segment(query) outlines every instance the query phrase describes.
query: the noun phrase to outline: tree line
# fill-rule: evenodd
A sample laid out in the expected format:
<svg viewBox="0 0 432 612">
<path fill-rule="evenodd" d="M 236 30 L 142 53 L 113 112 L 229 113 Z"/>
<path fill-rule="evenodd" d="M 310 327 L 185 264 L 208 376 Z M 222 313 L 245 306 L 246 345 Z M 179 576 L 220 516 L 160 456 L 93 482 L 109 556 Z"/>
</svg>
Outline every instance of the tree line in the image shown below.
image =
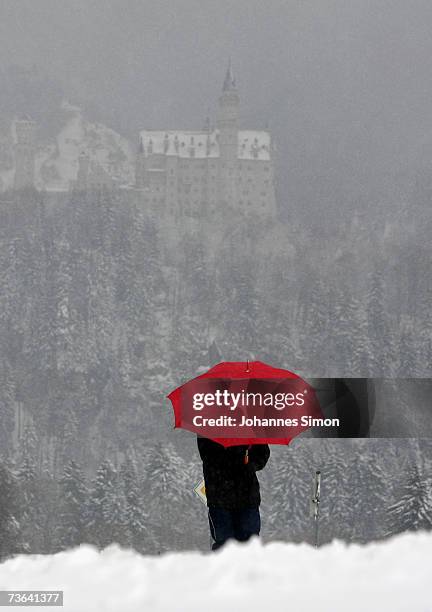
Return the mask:
<svg viewBox="0 0 432 612">
<path fill-rule="evenodd" d="M 92 477 L 87 477 L 82 467 L 74 460 L 67 462 L 58 481 L 47 468 L 38 473 L 34 459 L 25 453 L 17 464 L 4 460 L 0 464 L 0 558 L 20 553 L 52 553 L 87 543 L 103 548 L 114 542 L 144 554 L 154 554 L 175 550 L 208 549 L 208 528 L 205 508 L 193 493 L 193 488 L 203 475 L 197 453 L 182 458 L 171 444 L 157 443 L 129 456 L 117 467 L 109 459 L 103 460 Z M 270 463 L 259 475 L 262 491 L 263 537 L 265 541 L 314 542 L 314 525 L 309 513 L 312 479 L 316 467 L 323 471 L 318 541 L 323 544 L 334 539 L 362 543 L 388 537 L 404 531 L 432 528 L 431 442 L 396 440 L 303 440 L 299 438 L 287 447 L 272 447 Z"/>
</svg>

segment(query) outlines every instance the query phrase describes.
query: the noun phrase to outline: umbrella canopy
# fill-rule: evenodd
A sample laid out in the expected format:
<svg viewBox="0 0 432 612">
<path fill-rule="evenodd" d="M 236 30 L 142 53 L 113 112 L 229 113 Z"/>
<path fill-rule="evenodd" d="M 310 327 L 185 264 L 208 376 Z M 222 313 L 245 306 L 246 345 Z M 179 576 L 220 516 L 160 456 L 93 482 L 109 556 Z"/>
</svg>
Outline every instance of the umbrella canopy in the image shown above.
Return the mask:
<svg viewBox="0 0 432 612">
<path fill-rule="evenodd" d="M 317 423 L 323 416 L 313 387 L 296 374 L 288 370 L 274 367 L 259 361 L 249 362 L 223 362 L 172 391 L 167 397 L 171 401 L 175 418 L 174 427 L 185 429 L 226 446 L 250 444 L 288 444 L 297 435 Z"/>
</svg>

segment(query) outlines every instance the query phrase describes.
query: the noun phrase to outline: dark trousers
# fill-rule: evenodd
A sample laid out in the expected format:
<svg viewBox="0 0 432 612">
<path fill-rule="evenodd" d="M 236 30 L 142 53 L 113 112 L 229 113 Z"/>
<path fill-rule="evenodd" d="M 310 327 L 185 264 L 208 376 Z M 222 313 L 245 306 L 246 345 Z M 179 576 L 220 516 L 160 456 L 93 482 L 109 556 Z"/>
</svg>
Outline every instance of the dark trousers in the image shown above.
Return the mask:
<svg viewBox="0 0 432 612">
<path fill-rule="evenodd" d="M 211 535 L 214 541 L 212 546 L 212 550 L 216 550 L 222 546 L 227 540 L 234 539 L 241 542 L 246 542 L 252 535 L 259 535 L 261 523 L 259 509 L 258 507 L 248 508 L 232 511 L 215 506 L 209 506 L 208 511 L 208 515 Z"/>
</svg>

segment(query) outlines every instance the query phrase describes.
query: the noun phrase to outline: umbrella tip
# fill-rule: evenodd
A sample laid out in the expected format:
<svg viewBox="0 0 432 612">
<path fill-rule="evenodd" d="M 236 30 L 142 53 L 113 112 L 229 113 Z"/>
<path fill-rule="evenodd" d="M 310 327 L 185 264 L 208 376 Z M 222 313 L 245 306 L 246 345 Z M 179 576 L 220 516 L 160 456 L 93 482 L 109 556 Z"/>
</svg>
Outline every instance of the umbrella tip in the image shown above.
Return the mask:
<svg viewBox="0 0 432 612">
<path fill-rule="evenodd" d="M 249 360 L 247 360 L 246 363 L 246 372 L 249 372 L 250 371 L 249 366 Z"/>
</svg>

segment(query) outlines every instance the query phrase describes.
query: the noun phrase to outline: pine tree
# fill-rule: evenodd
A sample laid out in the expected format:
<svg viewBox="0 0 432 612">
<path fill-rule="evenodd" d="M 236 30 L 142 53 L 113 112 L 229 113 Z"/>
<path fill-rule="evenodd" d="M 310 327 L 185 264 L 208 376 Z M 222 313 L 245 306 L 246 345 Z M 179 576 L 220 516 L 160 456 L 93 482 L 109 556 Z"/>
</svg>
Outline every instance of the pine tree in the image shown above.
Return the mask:
<svg viewBox="0 0 432 612">
<path fill-rule="evenodd" d="M 17 479 L 10 466 L 5 461 L 1 460 L 0 463 L 0 562 L 9 556 L 17 553 L 22 552 L 20 537 L 21 535 L 21 527 L 20 523 L 21 517 Z"/>
<path fill-rule="evenodd" d="M 313 366 L 313 372 L 321 372 L 326 362 L 326 358 L 328 349 L 328 340 L 329 330 L 328 326 L 329 320 L 329 296 L 323 281 L 321 279 L 312 277 L 309 280 L 311 287 L 310 294 L 306 304 L 306 328 L 308 331 L 308 350 Z"/>
<path fill-rule="evenodd" d="M 356 304 L 354 299 L 349 292 L 349 288 L 345 288 L 345 292 L 339 292 L 337 301 L 334 306 L 335 325 L 334 328 L 334 338 L 335 350 L 338 356 L 339 375 L 350 375 L 351 364 L 353 348 L 353 344 L 356 340 L 354 333 L 353 319 L 356 308 Z"/>
<path fill-rule="evenodd" d="M 414 531 L 420 529 L 432 529 L 432 479 L 428 478 L 422 477 L 418 466 L 415 462 L 411 462 L 404 481 L 399 498 L 388 508 L 388 522 L 387 535 L 392 535 L 406 530 Z"/>
<path fill-rule="evenodd" d="M 109 460 L 105 460 L 98 468 L 89 499 L 86 510 L 86 524 L 87 540 L 97 546 L 103 548 L 114 542 L 122 544 L 127 540 L 126 529 L 126 512 L 124 498 L 122 489 L 119 485 L 117 473 Z"/>
<path fill-rule="evenodd" d="M 352 346 L 350 364 L 350 375 L 359 377 L 368 375 L 369 366 L 371 354 L 370 343 L 368 333 L 367 316 L 363 304 L 359 299 L 354 299 L 352 305 Z"/>
<path fill-rule="evenodd" d="M 125 520 L 128 532 L 128 544 L 141 553 L 146 553 L 149 549 L 154 549 L 154 542 L 151 541 L 151 535 L 149 529 L 149 515 L 142 492 L 138 475 L 136 462 L 129 456 L 121 467 L 120 473 L 126 505 L 125 512 Z"/>
<path fill-rule="evenodd" d="M 12 453 L 12 436 L 15 425 L 15 418 L 14 407 L 15 401 L 14 374 L 7 359 L 4 355 L 0 363 L 0 412 L 1 416 L 0 421 L 0 447 L 5 454 L 7 452 Z"/>
<path fill-rule="evenodd" d="M 278 453 L 279 457 L 274 459 L 275 466 L 273 473 L 272 490 L 272 501 L 269 519 L 271 536 L 280 539 L 298 542 L 311 537 L 311 525 L 309 517 L 310 486 L 313 470 L 310 452 L 310 445 L 306 441 L 299 438 L 292 442 L 288 448 L 283 448 Z"/>
<path fill-rule="evenodd" d="M 352 507 L 353 483 L 350 479 L 348 468 L 348 460 L 350 452 L 350 441 L 337 439 L 321 440 L 312 442 L 315 450 L 315 461 L 322 473 L 320 516 L 320 544 L 336 538 L 348 541 L 351 539 L 353 519 L 352 514 Z"/>
<path fill-rule="evenodd" d="M 25 552 L 32 553 L 38 553 L 42 552 L 44 538 L 43 527 L 44 522 L 41 507 L 41 494 L 34 460 L 31 454 L 25 453 L 20 461 L 17 472 L 17 479 L 20 491 L 20 504 L 23 509 L 21 521 L 21 529 L 22 547 Z"/>
<path fill-rule="evenodd" d="M 375 266 L 369 277 L 369 286 L 367 296 L 367 304 L 366 308 L 368 328 L 368 336 L 370 339 L 370 370 L 372 375 L 377 377 L 385 375 L 389 375 L 389 371 L 392 357 L 389 353 L 389 336 L 390 332 L 389 317 L 386 307 L 385 297 L 385 285 L 383 276 L 384 272 L 379 266 Z"/>
<path fill-rule="evenodd" d="M 381 537 L 383 509 L 387 494 L 386 487 L 387 483 L 385 473 L 379 462 L 380 446 L 374 444 L 375 440 L 350 440 L 349 442 L 352 447 L 352 455 L 350 459 L 348 468 L 349 478 L 348 486 L 350 486 L 352 492 L 350 505 L 352 521 L 352 531 L 350 537 L 352 541 L 366 542 Z"/>
<path fill-rule="evenodd" d="M 57 541 L 60 548 L 65 549 L 76 546 L 83 542 L 85 537 L 85 509 L 88 496 L 88 490 L 85 478 L 81 468 L 75 461 L 71 460 L 65 466 L 62 477 L 60 481 L 60 505 L 58 518 Z"/>
<path fill-rule="evenodd" d="M 48 470 L 48 462 L 45 462 L 42 466 L 37 479 L 39 502 L 39 510 L 41 533 L 39 553 L 47 554 L 59 550 L 57 539 L 57 533 L 59 517 L 59 483 L 52 473 Z"/>
<path fill-rule="evenodd" d="M 173 546 L 180 548 L 185 544 L 185 521 L 178 518 L 184 515 L 185 506 L 191 503 L 193 485 L 188 481 L 185 463 L 179 456 L 171 444 L 159 442 L 154 446 L 147 467 L 148 475 L 146 491 L 150 513 L 150 525 L 159 546 L 159 550 L 170 550 Z"/>
<path fill-rule="evenodd" d="M 76 412 L 76 408 L 72 402 L 65 401 L 63 405 L 65 407 L 62 411 L 64 424 L 63 427 L 63 431 L 61 451 L 61 465 L 65 467 L 70 458 L 76 454 L 76 442 L 79 438 L 79 416 Z"/>
</svg>

